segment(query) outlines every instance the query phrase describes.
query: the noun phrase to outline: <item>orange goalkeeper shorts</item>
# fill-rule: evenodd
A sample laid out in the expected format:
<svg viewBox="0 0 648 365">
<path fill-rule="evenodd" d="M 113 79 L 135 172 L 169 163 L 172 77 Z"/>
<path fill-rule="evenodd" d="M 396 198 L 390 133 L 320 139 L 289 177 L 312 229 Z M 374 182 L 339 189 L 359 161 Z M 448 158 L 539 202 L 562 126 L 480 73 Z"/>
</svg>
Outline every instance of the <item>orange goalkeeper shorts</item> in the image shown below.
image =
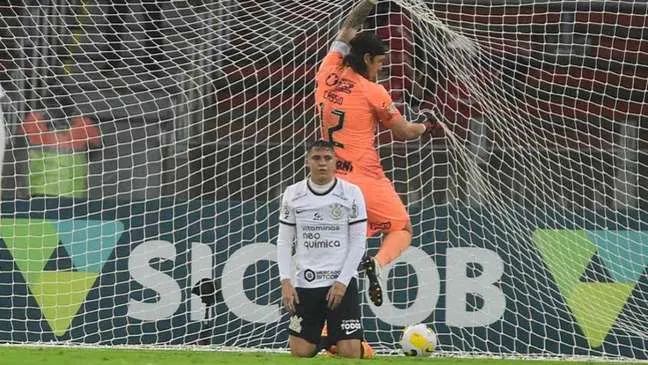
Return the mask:
<svg viewBox="0 0 648 365">
<path fill-rule="evenodd" d="M 359 186 L 363 193 L 367 209 L 367 215 L 368 219 L 367 232 L 368 238 L 379 232 L 390 232 L 403 230 L 410 221 L 409 216 L 405 207 L 397 193 L 391 181 L 386 176 L 378 177 L 371 177 L 356 173 L 340 173 L 336 175 L 342 179 Z"/>
</svg>

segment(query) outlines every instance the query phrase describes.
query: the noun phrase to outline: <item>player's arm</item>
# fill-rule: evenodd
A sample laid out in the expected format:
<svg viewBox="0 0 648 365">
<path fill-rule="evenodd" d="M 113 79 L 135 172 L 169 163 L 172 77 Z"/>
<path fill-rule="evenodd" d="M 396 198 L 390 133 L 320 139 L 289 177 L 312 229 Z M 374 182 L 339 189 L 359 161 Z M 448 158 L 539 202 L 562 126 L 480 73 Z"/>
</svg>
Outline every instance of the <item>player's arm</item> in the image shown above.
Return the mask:
<svg viewBox="0 0 648 365">
<path fill-rule="evenodd" d="M 408 122 L 401 117 L 400 120 L 394 121 L 390 128 L 395 138 L 401 140 L 405 140 L 414 139 L 418 138 L 424 134 L 429 132 L 435 127 L 431 122 L 417 123 Z"/>
<path fill-rule="evenodd" d="M 296 222 L 294 210 L 288 205 L 289 197 L 289 189 L 287 189 L 283 196 L 280 212 L 279 223 L 279 229 L 277 241 L 277 259 L 282 290 L 282 300 L 285 308 L 290 312 L 294 312 L 295 308 L 295 303 L 300 303 L 297 294 L 291 282 L 291 271 L 292 247 L 296 234 Z"/>
<path fill-rule="evenodd" d="M 336 280 L 327 293 L 328 308 L 335 309 L 341 302 L 344 296 L 350 280 L 355 276 L 358 267 L 365 251 L 367 223 L 366 207 L 362 193 L 358 187 L 354 187 L 353 200 L 354 209 L 352 209 L 352 213 L 357 212 L 349 217 L 348 252 L 341 271 Z"/>
<path fill-rule="evenodd" d="M 292 256 L 292 247 L 296 234 L 296 230 L 294 225 L 289 225 L 284 222 L 280 222 L 277 243 L 277 258 L 279 269 L 280 282 L 287 280 L 290 281 L 291 277 L 291 272 L 290 272 Z"/>
<path fill-rule="evenodd" d="M 383 86 L 375 84 L 368 91 L 367 99 L 378 119 L 385 127 L 389 128 L 396 139 L 403 140 L 415 139 L 431 131 L 436 125 L 430 121 L 426 121 L 421 123 L 415 123 L 407 121 L 396 107 L 393 102 L 389 94 Z"/>
<path fill-rule="evenodd" d="M 361 27 L 367 17 L 375 7 L 378 1 L 379 0 L 361 0 L 360 3 L 355 6 L 348 15 L 341 28 L 336 39 L 338 41 L 349 43 L 355 36 Z"/>
<path fill-rule="evenodd" d="M 349 42 L 354 38 L 366 18 L 375 6 L 378 0 L 362 0 L 350 12 L 344 22 L 335 40 L 331 45 L 329 52 L 321 64 L 320 70 L 334 66 L 339 67 L 343 62 L 343 58 L 350 53 L 351 49 Z"/>
<path fill-rule="evenodd" d="M 363 195 L 359 188 L 354 187 L 353 203 L 356 207 L 352 210 L 358 213 L 355 217 L 351 216 L 349 219 L 349 251 L 340 274 L 336 280 L 346 286 L 356 273 L 356 272 L 365 251 L 367 237 L 366 233 L 367 223 L 366 206 Z"/>
</svg>

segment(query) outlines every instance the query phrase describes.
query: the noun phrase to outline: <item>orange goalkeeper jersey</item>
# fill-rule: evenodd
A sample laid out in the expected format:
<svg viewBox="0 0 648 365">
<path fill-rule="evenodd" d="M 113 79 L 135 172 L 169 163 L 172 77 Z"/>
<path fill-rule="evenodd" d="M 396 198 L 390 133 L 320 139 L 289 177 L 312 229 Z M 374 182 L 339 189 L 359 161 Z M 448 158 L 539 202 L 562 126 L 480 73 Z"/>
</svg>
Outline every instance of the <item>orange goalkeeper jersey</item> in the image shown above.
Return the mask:
<svg viewBox="0 0 648 365">
<path fill-rule="evenodd" d="M 315 97 L 317 108 L 321 121 L 322 137 L 335 143 L 335 150 L 338 161 L 337 170 L 343 173 L 360 173 L 364 175 L 379 177 L 384 176 L 378 153 L 375 147 L 375 137 L 378 123 L 390 129 L 394 122 L 401 119 L 401 114 L 393 104 L 391 97 L 384 87 L 363 77 L 348 67 L 342 67 L 343 54 L 333 48 L 325 58 L 316 76 L 316 90 Z"/>
</svg>

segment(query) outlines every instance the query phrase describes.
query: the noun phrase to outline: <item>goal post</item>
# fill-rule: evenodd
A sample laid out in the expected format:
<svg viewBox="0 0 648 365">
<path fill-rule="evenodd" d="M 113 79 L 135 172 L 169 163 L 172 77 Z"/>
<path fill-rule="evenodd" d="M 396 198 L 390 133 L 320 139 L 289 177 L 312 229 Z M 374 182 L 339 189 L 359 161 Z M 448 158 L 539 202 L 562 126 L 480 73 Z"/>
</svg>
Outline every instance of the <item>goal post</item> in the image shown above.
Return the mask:
<svg viewBox="0 0 648 365">
<path fill-rule="evenodd" d="M 318 136 L 313 94 L 315 73 L 353 1 L 240 0 L 236 1 L 95 0 L 9 1 L 0 4 L 1 88 L 5 138 L 0 231 L 0 342 L 73 344 L 235 347 L 241 349 L 286 349 L 289 317 L 281 308 L 276 253 L 279 196 L 286 186 L 305 177 L 304 145 Z M 380 2 L 363 27 L 378 34 L 391 49 L 380 79 L 403 114 L 411 120 L 430 110 L 443 122 L 430 138 L 406 142 L 393 140 L 390 132 L 379 127 L 376 138 L 384 169 L 407 206 L 414 230 L 412 246 L 384 272 L 385 303 L 379 308 L 372 305 L 360 278 L 365 338 L 382 353 L 395 353 L 404 326 L 424 322 L 437 333 L 439 354 L 648 359 L 648 276 L 648 209 L 645 116 L 648 67 L 647 8 L 643 2 L 551 1 L 442 1 L 402 0 Z M 367 252 L 376 253 L 381 238 L 370 238 Z"/>
</svg>

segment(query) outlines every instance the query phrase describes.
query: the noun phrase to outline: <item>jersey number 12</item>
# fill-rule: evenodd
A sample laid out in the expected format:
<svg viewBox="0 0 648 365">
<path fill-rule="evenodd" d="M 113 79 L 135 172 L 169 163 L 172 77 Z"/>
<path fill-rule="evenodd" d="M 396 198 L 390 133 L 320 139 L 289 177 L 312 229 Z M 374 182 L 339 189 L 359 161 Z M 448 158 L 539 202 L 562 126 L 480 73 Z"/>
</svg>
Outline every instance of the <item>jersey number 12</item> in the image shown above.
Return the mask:
<svg viewBox="0 0 648 365">
<path fill-rule="evenodd" d="M 328 129 L 328 140 L 333 143 L 335 147 L 343 148 L 344 146 L 343 144 L 336 141 L 333 136 L 335 132 L 339 131 L 343 128 L 345 119 L 345 112 L 341 110 L 337 109 L 332 109 L 331 114 L 338 117 L 338 123 Z M 324 103 L 320 103 L 320 118 L 323 123 L 324 120 Z"/>
</svg>

